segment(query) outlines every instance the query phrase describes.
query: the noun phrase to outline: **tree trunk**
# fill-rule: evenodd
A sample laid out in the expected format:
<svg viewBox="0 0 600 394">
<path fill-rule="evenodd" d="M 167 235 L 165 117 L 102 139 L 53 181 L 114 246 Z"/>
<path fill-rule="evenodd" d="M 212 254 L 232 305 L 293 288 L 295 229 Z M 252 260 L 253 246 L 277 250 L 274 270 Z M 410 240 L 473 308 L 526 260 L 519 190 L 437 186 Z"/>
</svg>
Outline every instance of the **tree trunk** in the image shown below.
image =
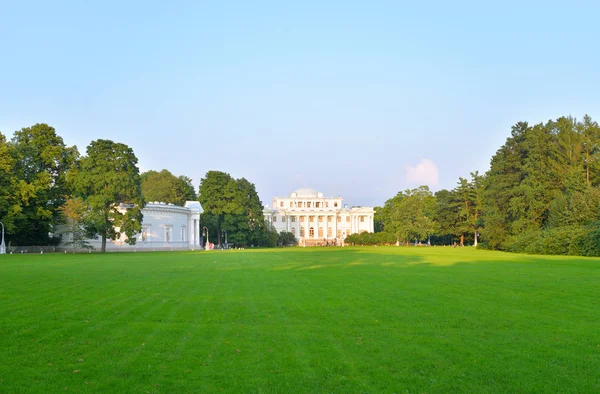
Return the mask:
<svg viewBox="0 0 600 394">
<path fill-rule="evenodd" d="M 587 186 L 590 187 L 590 167 L 589 162 L 586 167 L 586 176 Z"/>
<path fill-rule="evenodd" d="M 464 234 L 461 234 L 460 239 L 460 246 L 463 247 L 464 245 Z"/>
<path fill-rule="evenodd" d="M 478 233 L 477 228 L 475 228 L 474 237 L 474 246 L 476 247 L 478 243 Z"/>
<path fill-rule="evenodd" d="M 106 252 L 106 235 L 105 233 L 103 234 L 102 235 L 101 252 Z"/>
</svg>

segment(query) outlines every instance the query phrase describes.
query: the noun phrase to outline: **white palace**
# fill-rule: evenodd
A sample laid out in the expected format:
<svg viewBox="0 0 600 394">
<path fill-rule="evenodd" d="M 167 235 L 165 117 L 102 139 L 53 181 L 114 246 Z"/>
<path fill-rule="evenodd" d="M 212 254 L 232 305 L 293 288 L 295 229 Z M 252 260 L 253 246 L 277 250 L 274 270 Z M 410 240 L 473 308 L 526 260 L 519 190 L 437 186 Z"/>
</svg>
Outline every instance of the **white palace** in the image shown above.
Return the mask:
<svg viewBox="0 0 600 394">
<path fill-rule="evenodd" d="M 342 244 L 343 239 L 352 234 L 374 231 L 374 216 L 375 212 L 372 207 L 348 207 L 344 205 L 342 197 L 324 197 L 323 193 L 309 188 L 303 188 L 292 192 L 289 196 L 272 198 L 272 208 L 265 206 L 263 211 L 265 219 L 274 226 L 278 232 L 286 231 L 292 233 L 298 240 L 298 245 L 302 246 L 330 244 Z"/>
</svg>

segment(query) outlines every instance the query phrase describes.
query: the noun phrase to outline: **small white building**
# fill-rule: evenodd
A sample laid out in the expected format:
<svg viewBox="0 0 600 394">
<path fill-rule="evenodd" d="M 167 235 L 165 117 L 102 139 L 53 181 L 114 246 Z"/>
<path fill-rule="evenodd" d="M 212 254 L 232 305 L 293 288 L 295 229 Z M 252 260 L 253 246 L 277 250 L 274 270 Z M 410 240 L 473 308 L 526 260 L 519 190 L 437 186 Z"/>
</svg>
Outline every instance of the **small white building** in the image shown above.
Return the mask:
<svg viewBox="0 0 600 394">
<path fill-rule="evenodd" d="M 106 251 L 162 250 L 180 250 L 195 249 L 201 247 L 201 239 L 200 216 L 203 210 L 199 202 L 195 201 L 187 201 L 183 207 L 160 202 L 149 202 L 142 210 L 143 215 L 142 230 L 136 237 L 136 245 L 130 245 L 124 241 L 128 238 L 123 234 L 115 240 L 107 240 Z M 70 247 L 63 245 L 71 240 L 71 234 L 65 233 L 63 237 L 63 242 L 57 249 L 69 251 Z M 101 238 L 96 239 L 89 239 L 88 243 L 96 250 L 101 250 Z"/>
<path fill-rule="evenodd" d="M 374 209 L 370 207 L 355 206 L 350 208 L 343 204 L 343 197 L 324 197 L 323 193 L 309 188 L 303 188 L 292 192 L 289 196 L 273 198 L 271 209 L 267 205 L 263 211 L 265 219 L 274 226 L 278 232 L 286 231 L 292 233 L 298 240 L 299 245 L 303 246 L 330 243 L 341 244 L 341 241 L 351 234 L 374 231 Z"/>
</svg>

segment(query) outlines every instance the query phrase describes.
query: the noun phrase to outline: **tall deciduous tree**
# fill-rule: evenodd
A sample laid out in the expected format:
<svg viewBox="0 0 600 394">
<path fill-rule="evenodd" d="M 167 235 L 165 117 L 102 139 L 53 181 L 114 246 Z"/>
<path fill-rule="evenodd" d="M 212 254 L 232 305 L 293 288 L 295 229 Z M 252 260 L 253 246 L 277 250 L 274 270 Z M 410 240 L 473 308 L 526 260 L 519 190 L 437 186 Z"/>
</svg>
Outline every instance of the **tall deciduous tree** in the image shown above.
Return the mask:
<svg viewBox="0 0 600 394">
<path fill-rule="evenodd" d="M 0 219 L 3 223 L 9 233 L 13 231 L 12 218 L 14 216 L 14 212 L 12 212 L 15 195 L 15 181 L 13 176 L 14 166 L 14 159 L 11 153 L 11 146 L 7 143 L 6 138 L 1 132 L 0 135 Z M 17 208 L 21 206 L 18 204 Z"/>
<path fill-rule="evenodd" d="M 408 242 L 415 239 L 420 240 L 424 239 L 434 231 L 435 227 L 433 216 L 435 212 L 435 198 L 432 194 L 427 186 L 421 186 L 418 188 L 400 192 L 393 198 L 387 201 L 383 207 L 384 225 L 386 231 L 395 234 L 398 241 L 403 241 Z"/>
<path fill-rule="evenodd" d="M 13 156 L 12 185 L 17 194 L 13 207 L 10 213 L 13 230 L 12 240 L 22 245 L 41 244 L 46 244 L 51 241 L 48 236 L 59 219 L 58 209 L 65 201 L 66 196 L 70 193 L 67 181 L 67 173 L 74 165 L 78 157 L 77 147 L 67 147 L 61 137 L 57 135 L 55 129 L 45 124 L 37 124 L 31 127 L 24 128 L 16 132 L 11 142 L 12 147 L 11 152 Z"/>
<path fill-rule="evenodd" d="M 236 180 L 226 173 L 215 171 L 209 171 L 201 181 L 199 200 L 205 212 L 203 215 L 207 218 L 216 218 L 216 224 L 217 228 L 216 235 L 218 243 L 220 244 L 223 230 L 227 232 L 229 242 L 240 244 L 249 244 L 260 245 L 271 244 L 272 238 L 264 234 L 267 230 L 263 213 L 263 206 L 257 193 L 254 184 L 243 178 Z"/>
<path fill-rule="evenodd" d="M 92 142 L 87 148 L 87 156 L 82 158 L 78 169 L 74 174 L 74 183 L 76 191 L 83 199 L 90 209 L 86 222 L 86 228 L 89 233 L 101 237 L 102 241 L 101 251 L 106 252 L 106 239 L 115 239 L 123 233 L 127 236 L 126 242 L 134 245 L 136 241 L 135 234 L 141 232 L 142 210 L 144 203 L 141 191 L 141 181 L 137 165 L 138 161 L 132 149 L 124 144 L 102 139 Z"/>
<path fill-rule="evenodd" d="M 244 211 L 241 204 L 236 181 L 229 174 L 219 171 L 208 171 L 205 176 L 201 181 L 199 189 L 199 200 L 204 211 L 217 217 L 217 236 L 218 244 L 221 244 L 222 226 L 225 214 L 240 214 Z"/>
</svg>

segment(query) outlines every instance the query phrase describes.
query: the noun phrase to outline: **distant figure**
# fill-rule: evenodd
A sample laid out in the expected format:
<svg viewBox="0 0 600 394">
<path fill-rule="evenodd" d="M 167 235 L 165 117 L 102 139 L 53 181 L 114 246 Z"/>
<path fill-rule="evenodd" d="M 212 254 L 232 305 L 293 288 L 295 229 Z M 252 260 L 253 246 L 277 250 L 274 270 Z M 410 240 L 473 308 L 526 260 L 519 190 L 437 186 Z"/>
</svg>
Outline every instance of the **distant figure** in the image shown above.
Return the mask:
<svg viewBox="0 0 600 394">
<path fill-rule="evenodd" d="M 457 247 L 457 243 L 455 241 L 453 244 L 454 249 L 455 248 Z"/>
</svg>

